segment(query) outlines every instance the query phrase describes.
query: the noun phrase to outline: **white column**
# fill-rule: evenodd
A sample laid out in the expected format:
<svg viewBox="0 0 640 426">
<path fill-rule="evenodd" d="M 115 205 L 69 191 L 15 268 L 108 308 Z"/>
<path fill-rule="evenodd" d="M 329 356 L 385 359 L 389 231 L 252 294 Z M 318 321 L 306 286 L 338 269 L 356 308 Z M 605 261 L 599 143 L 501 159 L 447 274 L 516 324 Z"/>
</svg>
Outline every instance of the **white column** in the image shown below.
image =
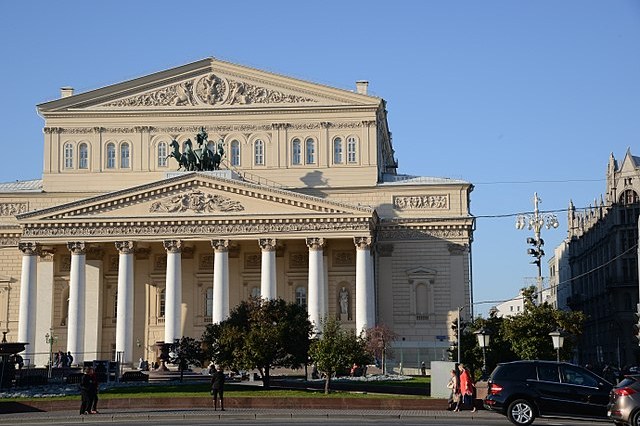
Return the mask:
<svg viewBox="0 0 640 426">
<path fill-rule="evenodd" d="M 217 240 L 212 240 L 211 243 L 214 250 L 214 265 L 213 302 L 212 323 L 216 324 L 221 322 L 228 318 L 229 314 L 229 273 L 228 250 L 229 240 L 221 239 Z"/>
<path fill-rule="evenodd" d="M 323 255 L 323 249 L 325 242 L 324 238 L 307 238 L 306 243 L 309 249 L 308 288 L 308 309 L 309 319 L 313 325 L 314 334 L 320 331 L 323 314 L 324 299 L 323 298 L 324 278 Z"/>
<path fill-rule="evenodd" d="M 118 278 L 117 301 L 116 338 L 116 353 L 122 354 L 120 359 L 122 363 L 128 364 L 133 362 L 133 297 L 134 275 L 133 269 L 134 261 L 134 245 L 132 241 L 116 241 L 115 245 L 119 253 Z"/>
<path fill-rule="evenodd" d="M 261 274 L 261 298 L 273 300 L 277 298 L 276 260 L 276 239 L 268 238 L 258 240 L 262 251 Z"/>
<path fill-rule="evenodd" d="M 356 293 L 355 297 L 356 325 L 356 333 L 359 334 L 374 326 L 375 305 L 373 291 L 374 293 L 371 253 L 371 247 L 372 239 L 369 237 L 355 237 L 354 241 L 356 248 Z"/>
<path fill-rule="evenodd" d="M 67 350 L 74 358 L 74 364 L 81 364 L 84 360 L 85 301 L 86 261 L 86 251 L 84 242 L 70 242 L 66 244 L 71 253 L 71 260 L 69 290 L 68 321 L 67 330 Z"/>
<path fill-rule="evenodd" d="M 37 286 L 37 250 L 38 248 L 36 243 L 18 243 L 18 249 L 23 252 L 19 306 L 18 342 L 29 343 L 31 351 L 24 352 L 32 352 L 35 344 L 35 329 Z"/>
<path fill-rule="evenodd" d="M 165 296 L 165 333 L 164 342 L 173 344 L 176 339 L 182 338 L 181 323 L 182 285 L 181 260 L 181 240 L 166 240 L 162 242 L 167 252 L 166 281 Z"/>
</svg>

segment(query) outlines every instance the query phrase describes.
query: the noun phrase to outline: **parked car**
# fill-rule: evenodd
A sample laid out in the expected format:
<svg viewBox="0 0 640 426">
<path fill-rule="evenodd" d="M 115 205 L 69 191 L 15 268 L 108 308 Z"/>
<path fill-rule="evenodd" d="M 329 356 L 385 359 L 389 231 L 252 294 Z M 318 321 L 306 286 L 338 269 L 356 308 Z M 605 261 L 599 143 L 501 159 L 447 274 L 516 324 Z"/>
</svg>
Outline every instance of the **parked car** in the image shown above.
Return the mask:
<svg viewBox="0 0 640 426">
<path fill-rule="evenodd" d="M 640 375 L 628 375 L 618 385 L 614 387 L 610 393 L 610 400 L 608 406 L 608 416 L 615 424 L 620 426 L 625 425 L 636 426 L 640 426 Z"/>
<path fill-rule="evenodd" d="M 594 373 L 582 367 L 567 363 L 546 361 L 535 361 L 527 360 L 499 364 L 492 373 L 488 381 L 488 393 L 483 402 L 486 409 L 504 414 L 514 425 L 525 426 L 529 425 L 538 417 L 593 418 L 607 420 L 607 406 L 613 385 Z"/>
</svg>

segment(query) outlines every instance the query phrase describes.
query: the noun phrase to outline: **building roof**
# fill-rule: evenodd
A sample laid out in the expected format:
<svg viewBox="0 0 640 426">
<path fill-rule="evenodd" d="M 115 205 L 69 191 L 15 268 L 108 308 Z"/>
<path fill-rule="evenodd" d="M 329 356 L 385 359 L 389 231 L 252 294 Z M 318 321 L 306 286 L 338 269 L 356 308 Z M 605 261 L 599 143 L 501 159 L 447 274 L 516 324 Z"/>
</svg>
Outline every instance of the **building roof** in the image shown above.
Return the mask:
<svg viewBox="0 0 640 426">
<path fill-rule="evenodd" d="M 35 179 L 33 180 L 27 180 L 21 181 L 17 180 L 14 182 L 0 183 L 0 193 L 28 192 L 42 192 L 43 190 L 42 179 Z"/>
<path fill-rule="evenodd" d="M 470 184 L 470 182 L 458 179 L 438 177 L 429 177 L 421 176 L 403 175 L 383 174 L 383 180 L 379 185 L 413 185 L 418 184 L 422 185 L 429 184 L 437 185 L 446 184 Z"/>
</svg>

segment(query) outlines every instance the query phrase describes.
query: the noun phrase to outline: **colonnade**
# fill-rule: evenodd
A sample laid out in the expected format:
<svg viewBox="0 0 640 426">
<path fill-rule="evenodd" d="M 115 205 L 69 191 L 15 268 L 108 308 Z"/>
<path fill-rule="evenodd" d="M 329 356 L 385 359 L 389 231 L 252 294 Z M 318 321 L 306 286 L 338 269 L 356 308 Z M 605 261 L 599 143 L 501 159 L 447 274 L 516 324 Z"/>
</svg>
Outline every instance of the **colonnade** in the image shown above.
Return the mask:
<svg viewBox="0 0 640 426">
<path fill-rule="evenodd" d="M 133 362 L 134 252 L 135 241 L 114 241 L 119 254 L 118 263 L 116 338 L 115 352 L 122 354 L 122 362 L 129 363 Z M 83 362 L 85 327 L 86 244 L 81 241 L 67 242 L 67 247 L 71 254 L 67 332 L 67 350 L 73 354 L 76 362 Z M 164 240 L 163 245 L 167 253 L 166 272 L 164 343 L 172 343 L 181 337 L 182 267 L 182 240 Z M 375 325 L 375 305 L 373 264 L 370 237 L 355 237 L 356 261 L 355 324 L 357 333 Z M 37 243 L 25 242 L 18 245 L 23 255 L 20 294 L 18 341 L 34 343 L 37 302 L 37 275 L 36 271 L 38 248 Z M 309 251 L 308 266 L 308 297 L 307 301 L 309 318 L 314 327 L 314 332 L 318 332 L 322 320 L 328 313 L 328 284 L 325 279 L 323 253 L 326 239 L 319 237 L 305 239 Z M 212 324 L 224 321 L 229 316 L 229 239 L 213 239 L 211 244 L 214 251 Z M 276 299 L 276 250 L 277 240 L 273 238 L 262 238 L 257 241 L 262 251 L 261 274 L 261 298 Z"/>
</svg>

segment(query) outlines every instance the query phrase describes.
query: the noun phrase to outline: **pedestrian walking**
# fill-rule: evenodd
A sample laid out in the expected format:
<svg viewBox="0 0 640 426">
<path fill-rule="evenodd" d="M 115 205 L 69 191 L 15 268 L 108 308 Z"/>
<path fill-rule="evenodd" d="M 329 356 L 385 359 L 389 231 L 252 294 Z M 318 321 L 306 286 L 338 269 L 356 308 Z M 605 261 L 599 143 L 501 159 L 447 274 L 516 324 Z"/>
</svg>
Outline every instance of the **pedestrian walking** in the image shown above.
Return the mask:
<svg viewBox="0 0 640 426">
<path fill-rule="evenodd" d="M 91 399 L 90 408 L 90 414 L 98 414 L 97 406 L 98 400 L 99 383 L 97 374 L 95 370 L 91 369 L 91 376 L 93 380 L 92 384 L 93 388 L 90 395 Z"/>
<path fill-rule="evenodd" d="M 68 366 L 70 367 L 73 363 L 74 358 L 69 350 L 67 353 L 67 358 Z"/>
<path fill-rule="evenodd" d="M 84 415 L 89 414 L 91 409 L 91 405 L 93 402 L 93 395 L 95 387 L 94 388 L 93 367 L 87 367 L 84 372 L 81 378 L 80 384 L 81 398 L 80 415 Z"/>
<path fill-rule="evenodd" d="M 211 394 L 213 398 L 214 407 L 214 411 L 217 410 L 218 399 L 219 397 L 220 403 L 221 411 L 225 411 L 224 406 L 224 389 L 225 377 L 222 366 L 218 366 L 217 370 L 214 373 L 211 380 Z"/>
<path fill-rule="evenodd" d="M 422 376 L 426 376 L 426 365 L 424 361 L 422 361 L 421 364 L 421 372 Z"/>
<path fill-rule="evenodd" d="M 458 406 L 458 412 L 460 408 L 464 408 L 471 407 L 472 412 L 476 412 L 476 408 L 473 402 L 474 384 L 468 369 L 465 368 L 464 364 L 459 364 L 460 378 L 460 386 L 461 402 Z"/>
<path fill-rule="evenodd" d="M 458 374 L 456 370 L 454 369 L 450 370 L 451 376 L 446 387 L 450 389 L 450 395 L 448 400 L 448 404 L 447 411 L 459 411 L 458 408 L 460 400 L 460 395 L 459 388 L 460 390 Z"/>
</svg>

